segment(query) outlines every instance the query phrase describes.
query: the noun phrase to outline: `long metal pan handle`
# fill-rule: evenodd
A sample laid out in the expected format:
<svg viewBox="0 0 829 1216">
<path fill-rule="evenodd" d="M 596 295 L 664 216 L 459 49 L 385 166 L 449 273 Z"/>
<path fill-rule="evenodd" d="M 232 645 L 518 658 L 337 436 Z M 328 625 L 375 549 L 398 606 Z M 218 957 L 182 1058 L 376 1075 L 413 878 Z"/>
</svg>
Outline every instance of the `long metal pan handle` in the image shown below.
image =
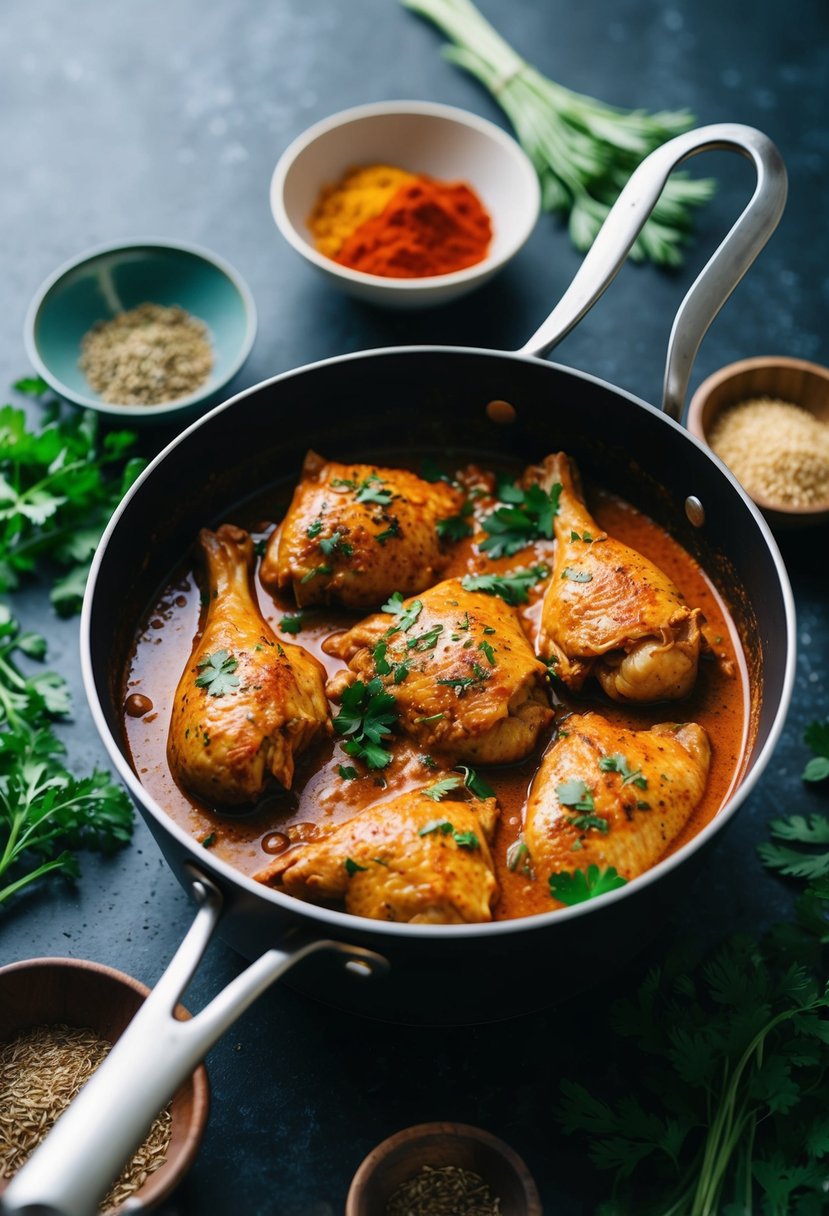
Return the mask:
<svg viewBox="0 0 829 1216">
<path fill-rule="evenodd" d="M 776 228 L 784 207 L 787 193 L 787 176 L 783 161 L 774 143 L 759 130 L 739 124 L 715 124 L 679 135 L 651 153 L 635 170 L 607 217 L 570 286 L 545 322 L 518 353 L 545 356 L 578 322 L 606 290 L 622 266 L 629 251 L 653 209 L 671 172 L 689 157 L 708 150 L 733 150 L 753 161 L 758 181 L 751 200 L 690 288 L 677 313 L 670 337 L 664 379 L 662 409 L 677 420 L 683 408 L 693 362 L 708 327 Z"/>
<path fill-rule="evenodd" d="M 100 1202 L 125 1163 L 144 1139 L 154 1118 L 223 1033 L 275 980 L 308 955 L 321 951 L 338 952 L 345 966 L 368 976 L 386 970 L 387 961 L 370 951 L 327 940 L 306 940 L 289 951 L 270 949 L 222 990 L 204 1009 L 188 1020 L 177 1020 L 174 1009 L 195 971 L 220 918 L 223 900 L 219 889 L 208 879 L 195 871 L 192 886 L 200 907 L 192 926 L 162 977 L 101 1065 L 9 1185 L 0 1201 L 0 1211 L 10 1216 L 95 1216 Z"/>
</svg>

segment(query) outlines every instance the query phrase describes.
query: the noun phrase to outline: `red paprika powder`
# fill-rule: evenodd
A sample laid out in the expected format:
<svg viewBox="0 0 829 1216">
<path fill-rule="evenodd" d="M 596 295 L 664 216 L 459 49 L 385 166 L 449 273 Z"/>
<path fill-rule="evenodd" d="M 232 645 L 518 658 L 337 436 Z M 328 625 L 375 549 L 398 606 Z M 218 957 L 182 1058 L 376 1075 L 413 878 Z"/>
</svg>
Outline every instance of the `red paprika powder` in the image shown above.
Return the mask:
<svg viewBox="0 0 829 1216">
<path fill-rule="evenodd" d="M 422 176 L 398 189 L 380 214 L 364 222 L 345 239 L 335 260 L 346 267 L 366 273 L 388 277 L 424 277 L 450 273 L 478 263 L 485 257 L 492 237 L 490 218 L 476 194 L 464 183 L 445 183 Z"/>
</svg>

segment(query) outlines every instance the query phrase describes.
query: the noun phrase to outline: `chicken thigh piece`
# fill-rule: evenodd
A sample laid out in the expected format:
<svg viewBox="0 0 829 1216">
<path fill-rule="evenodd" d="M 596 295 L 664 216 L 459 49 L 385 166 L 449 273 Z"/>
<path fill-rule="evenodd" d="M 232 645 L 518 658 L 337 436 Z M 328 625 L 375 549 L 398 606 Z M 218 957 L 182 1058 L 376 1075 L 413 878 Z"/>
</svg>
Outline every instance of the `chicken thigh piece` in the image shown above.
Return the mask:
<svg viewBox="0 0 829 1216">
<path fill-rule="evenodd" d="M 336 675 L 328 686 L 328 693 L 336 701 L 355 676 L 365 683 L 377 676 L 395 699 L 400 727 L 426 750 L 436 749 L 456 760 L 469 760 L 492 765 L 518 762 L 532 751 L 542 730 L 553 720 L 546 689 L 546 668 L 534 655 L 515 610 L 500 598 L 465 590 L 457 579 L 449 579 L 433 587 L 418 598 L 399 601 L 396 612 L 377 613 L 326 643 L 326 650 L 349 663 L 350 671 Z"/>
<path fill-rule="evenodd" d="M 225 524 L 215 532 L 203 529 L 197 542 L 206 565 L 209 593 L 206 622 L 175 693 L 168 740 L 168 757 L 171 770 L 184 787 L 212 804 L 236 804 L 254 801 L 263 791 L 270 773 L 287 789 L 292 783 L 295 755 L 305 749 L 320 731 L 331 731 L 328 703 L 324 692 L 325 668 L 300 646 L 280 642 L 262 617 L 252 591 L 253 543 L 247 531 Z"/>
<path fill-rule="evenodd" d="M 298 606 L 333 602 L 358 611 L 376 610 L 394 590 L 411 595 L 434 583 L 448 562 L 436 524 L 458 514 L 464 502 L 464 492 L 446 482 L 429 483 L 410 471 L 360 464 L 338 464 L 309 451 L 304 463 L 303 473 L 282 526 L 273 534 L 260 569 L 261 582 L 271 593 L 292 587 Z"/>
<path fill-rule="evenodd" d="M 550 873 L 613 866 L 625 880 L 637 877 L 659 860 L 687 822 L 702 797 L 706 785 L 711 749 L 705 730 L 695 723 L 657 725 L 637 732 L 614 725 L 596 713 L 567 716 L 555 744 L 547 752 L 533 782 L 525 812 L 523 836 L 537 876 L 546 880 Z"/>
<path fill-rule="evenodd" d="M 255 878 L 311 902 L 345 901 L 346 912 L 383 921 L 441 924 L 489 922 L 498 893 L 489 846 L 497 816 L 496 799 L 438 802 L 419 789 L 364 810 L 320 839 L 286 852 Z"/>
<path fill-rule="evenodd" d="M 548 491 L 556 482 L 561 485 L 558 511 L 554 521 L 557 546 L 553 572 L 543 602 L 539 639 L 540 655 L 556 662 L 555 673 L 569 687 L 577 692 L 590 674 L 595 676 L 608 696 L 617 701 L 648 702 L 681 698 L 691 692 L 697 676 L 703 618 L 700 610 L 688 607 L 672 581 L 649 559 L 603 532 L 587 510 L 569 459 L 561 453 L 549 456 L 536 472 L 540 483 Z"/>
</svg>

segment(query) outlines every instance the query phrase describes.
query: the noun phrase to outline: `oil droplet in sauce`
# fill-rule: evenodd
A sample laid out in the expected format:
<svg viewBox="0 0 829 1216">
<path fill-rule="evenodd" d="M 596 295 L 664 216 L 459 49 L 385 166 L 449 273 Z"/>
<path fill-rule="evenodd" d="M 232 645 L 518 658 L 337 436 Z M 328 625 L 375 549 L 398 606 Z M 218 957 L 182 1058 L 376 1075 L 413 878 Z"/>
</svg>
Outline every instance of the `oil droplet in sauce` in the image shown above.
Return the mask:
<svg viewBox="0 0 829 1216">
<path fill-rule="evenodd" d="M 262 840 L 262 849 L 267 853 L 275 855 L 284 851 L 291 843 L 289 837 L 281 832 L 276 831 L 267 834 Z"/>
<path fill-rule="evenodd" d="M 149 713 L 153 708 L 153 703 L 151 699 L 142 694 L 135 693 L 127 696 L 124 707 L 126 714 L 131 717 L 139 718 Z"/>
</svg>

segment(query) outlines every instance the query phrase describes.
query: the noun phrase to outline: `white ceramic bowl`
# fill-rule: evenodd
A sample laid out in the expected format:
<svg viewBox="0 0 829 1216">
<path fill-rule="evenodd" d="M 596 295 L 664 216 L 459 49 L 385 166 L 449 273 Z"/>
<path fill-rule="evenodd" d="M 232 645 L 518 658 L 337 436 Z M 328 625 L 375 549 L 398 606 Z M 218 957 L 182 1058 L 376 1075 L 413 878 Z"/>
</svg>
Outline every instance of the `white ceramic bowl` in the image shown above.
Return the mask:
<svg viewBox="0 0 829 1216">
<path fill-rule="evenodd" d="M 417 307 L 445 303 L 485 283 L 517 253 L 532 232 L 540 210 L 540 189 L 536 172 L 520 145 L 499 127 L 466 111 L 444 105 L 415 101 L 391 101 L 351 108 L 321 121 L 299 136 L 280 157 L 271 179 L 271 209 L 278 228 L 291 245 L 337 288 L 370 303 L 395 307 Z M 323 187 L 340 179 L 350 168 L 382 162 L 446 181 L 463 181 L 474 189 L 492 218 L 493 237 L 488 254 L 480 263 L 454 273 L 418 278 L 392 278 L 368 274 L 341 266 L 315 249 L 307 221 Z"/>
</svg>

